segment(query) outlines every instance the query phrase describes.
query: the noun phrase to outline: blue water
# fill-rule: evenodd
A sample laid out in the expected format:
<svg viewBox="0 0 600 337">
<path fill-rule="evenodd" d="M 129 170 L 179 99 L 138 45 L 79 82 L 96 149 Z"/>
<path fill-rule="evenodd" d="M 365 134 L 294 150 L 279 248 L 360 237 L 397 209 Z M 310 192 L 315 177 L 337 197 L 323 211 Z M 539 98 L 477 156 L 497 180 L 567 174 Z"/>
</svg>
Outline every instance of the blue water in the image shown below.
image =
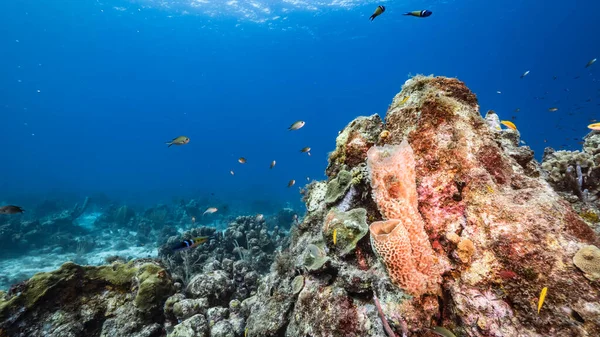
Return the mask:
<svg viewBox="0 0 600 337">
<path fill-rule="evenodd" d="M 234 205 L 257 201 L 300 206 L 299 188 L 309 179 L 323 179 L 329 151 L 333 150 L 338 131 L 357 115 L 382 114 L 410 74 L 433 74 L 460 78 L 478 95 L 482 112 L 492 108 L 505 120 L 513 116 L 524 140 L 541 156 L 544 147 L 576 149 L 590 119 L 600 119 L 599 63 L 585 69 L 586 62 L 600 55 L 599 3 L 594 1 L 498 1 L 315 1 L 284 1 L 247 1 L 175 2 L 106 0 L 100 1 L 21 0 L 0 2 L 0 136 L 3 162 L 0 166 L 0 200 L 13 202 L 55 193 L 86 194 L 101 192 L 123 201 L 143 203 L 168 202 L 174 197 L 193 197 L 211 194 Z M 188 145 L 169 148 L 163 143 L 182 134 L 192 138 Z M 433 16 L 422 19 L 400 15 L 407 10 L 432 9 Z M 372 23 L 367 19 L 379 3 L 388 9 Z M 287 132 L 288 125 L 301 118 L 307 125 L 298 131 Z M 312 157 L 298 151 L 310 145 Z M 296 187 L 286 188 L 289 179 L 296 179 Z M 244 166 L 236 161 L 242 156 L 248 159 Z M 276 168 L 269 170 L 270 161 L 277 160 Z M 526 70 L 531 70 L 527 78 L 519 79 Z M 549 107 L 559 107 L 559 112 L 548 112 Z"/>
</svg>

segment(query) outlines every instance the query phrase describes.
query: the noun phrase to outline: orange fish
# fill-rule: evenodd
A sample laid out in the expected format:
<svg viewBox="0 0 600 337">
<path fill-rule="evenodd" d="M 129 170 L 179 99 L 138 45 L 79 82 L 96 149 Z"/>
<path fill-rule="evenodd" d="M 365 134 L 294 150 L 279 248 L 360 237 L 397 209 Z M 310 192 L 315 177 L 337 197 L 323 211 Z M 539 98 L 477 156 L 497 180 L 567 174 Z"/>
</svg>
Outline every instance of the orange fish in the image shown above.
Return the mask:
<svg viewBox="0 0 600 337">
<path fill-rule="evenodd" d="M 517 130 L 516 125 L 510 121 L 501 121 L 500 123 L 513 130 Z"/>
<path fill-rule="evenodd" d="M 592 130 L 599 131 L 600 131 L 600 123 L 594 123 L 589 125 L 588 124 L 588 128 Z"/>
</svg>

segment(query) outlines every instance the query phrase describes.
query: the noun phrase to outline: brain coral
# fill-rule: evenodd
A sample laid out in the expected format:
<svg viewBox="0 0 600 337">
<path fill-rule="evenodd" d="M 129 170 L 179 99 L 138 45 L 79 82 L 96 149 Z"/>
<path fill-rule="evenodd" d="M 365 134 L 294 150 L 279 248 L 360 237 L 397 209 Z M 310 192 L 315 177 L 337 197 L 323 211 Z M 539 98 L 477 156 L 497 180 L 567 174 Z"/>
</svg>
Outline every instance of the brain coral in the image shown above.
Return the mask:
<svg viewBox="0 0 600 337">
<path fill-rule="evenodd" d="M 600 279 L 600 250 L 598 247 L 591 245 L 585 245 L 577 252 L 573 258 L 573 262 L 578 268 L 584 272 L 584 276 L 592 281 Z"/>
</svg>

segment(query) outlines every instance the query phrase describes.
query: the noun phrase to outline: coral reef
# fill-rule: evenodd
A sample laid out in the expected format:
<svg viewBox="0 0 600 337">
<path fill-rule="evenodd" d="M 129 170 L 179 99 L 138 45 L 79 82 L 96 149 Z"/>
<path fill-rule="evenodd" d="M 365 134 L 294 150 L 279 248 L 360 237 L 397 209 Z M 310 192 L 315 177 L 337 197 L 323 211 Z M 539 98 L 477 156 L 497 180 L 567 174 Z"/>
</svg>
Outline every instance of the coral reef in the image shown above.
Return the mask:
<svg viewBox="0 0 600 337">
<path fill-rule="evenodd" d="M 598 236 L 568 203 L 543 179 L 544 173 L 527 146 L 519 146 L 518 130 L 502 130 L 491 112 L 486 120 L 480 116 L 476 97 L 462 82 L 450 78 L 417 76 L 407 81 L 388 109 L 384 126 L 376 116 L 356 118 L 339 135 L 326 172 L 331 183 L 343 172 L 360 172 L 342 197 L 336 192 L 335 202 L 327 202 L 327 182 L 313 182 L 303 191 L 308 213 L 292 232 L 291 244 L 258 289 L 257 294 L 241 303 L 250 311 L 247 323 L 249 336 L 305 335 L 318 336 L 384 336 L 388 330 L 403 336 L 432 336 L 434 326 L 444 327 L 461 336 L 593 336 L 599 334 L 600 286 L 586 278 L 590 271 L 579 271 L 572 260 L 581 247 L 600 244 Z M 370 228 L 370 242 L 365 236 L 346 254 L 337 254 L 330 227 L 347 221 L 334 221 L 344 214 L 362 208 Z M 590 166 L 580 162 L 580 169 L 574 168 L 576 182 L 583 178 L 583 190 L 593 191 Z M 537 297 L 543 287 L 549 288 L 542 312 L 537 312 Z M 577 320 L 565 312 L 576 312 L 581 319 Z M 364 162 L 369 164 L 365 177 Z"/>
<path fill-rule="evenodd" d="M 270 216 L 215 215 L 210 227 L 200 225 L 210 217 L 201 217 L 205 204 L 199 201 L 179 202 L 176 206 L 159 205 L 145 210 L 114 204 L 94 223 L 99 236 L 104 229 L 114 232 L 129 240 L 113 244 L 126 247 L 132 235 L 140 245 L 158 241 L 160 262 L 147 259 L 128 261 L 109 255 L 111 265 L 96 267 L 66 263 L 56 271 L 38 274 L 0 295 L 0 336 L 207 336 L 431 336 L 451 330 L 458 336 L 600 336 L 599 236 L 593 229 L 598 220 L 598 133 L 588 134 L 582 153 L 546 151 L 542 165 L 536 162 L 529 147 L 521 146 L 518 130 L 501 129 L 497 115 L 490 110 L 484 119 L 480 114 L 476 96 L 461 82 L 451 78 L 418 76 L 408 80 L 389 106 L 384 122 L 376 115 L 354 119 L 338 136 L 326 170 L 328 180 L 312 182 L 301 191 L 308 211 L 300 220 L 291 208 Z M 37 228 L 34 220 L 13 218 L 0 226 L 2 236 L 20 243 L 22 227 Z M 204 244 L 182 251 L 172 250 L 178 242 L 202 236 L 210 237 Z M 78 237 L 77 250 L 92 251 L 96 246 Z M 85 208 L 85 204 L 64 216 L 72 222 Z M 537 312 L 541 288 L 548 290 L 543 307 Z M 288 236 L 284 230 L 293 223 Z"/>
<path fill-rule="evenodd" d="M 5 297 L 0 299 L 0 330 L 11 336 L 77 336 L 88 335 L 111 336 L 163 336 L 162 319 L 163 305 L 168 296 L 174 292 L 171 279 L 162 267 L 151 261 L 139 260 L 128 264 L 118 263 L 101 267 L 81 266 L 71 263 L 66 263 L 56 271 L 38 274 L 21 284 L 14 286 Z"/>
<path fill-rule="evenodd" d="M 556 151 L 551 148 L 546 148 L 541 166 L 545 173 L 544 177 L 558 193 L 571 203 L 573 207 L 580 216 L 598 232 L 600 231 L 600 132 L 593 131 L 584 137 L 584 141 L 582 145 L 582 151 Z"/>
</svg>

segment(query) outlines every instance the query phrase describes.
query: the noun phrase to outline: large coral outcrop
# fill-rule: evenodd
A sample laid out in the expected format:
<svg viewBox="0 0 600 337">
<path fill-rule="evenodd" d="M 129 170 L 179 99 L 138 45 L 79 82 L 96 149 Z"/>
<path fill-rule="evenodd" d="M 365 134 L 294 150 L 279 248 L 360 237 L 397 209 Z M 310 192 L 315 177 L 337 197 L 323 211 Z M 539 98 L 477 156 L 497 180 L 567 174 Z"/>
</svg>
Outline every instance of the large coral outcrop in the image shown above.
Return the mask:
<svg viewBox="0 0 600 337">
<path fill-rule="evenodd" d="M 383 325 L 372 300 L 376 293 L 381 309 L 381 317 L 398 335 L 433 337 L 432 326 L 442 326 L 461 336 L 600 336 L 600 285 L 588 279 L 572 262 L 576 252 L 586 245 L 599 246 L 599 238 L 580 216 L 542 177 L 540 165 L 534 161 L 530 148 L 519 146 L 517 132 L 490 127 L 481 116 L 476 96 L 460 81 L 450 78 L 417 76 L 407 81 L 388 109 L 383 127 L 374 116 L 357 118 L 338 137 L 327 171 L 330 180 L 343 170 L 352 171 L 364 165 L 370 150 L 385 153 L 385 145 L 400 146 L 405 139 L 413 150 L 414 165 L 380 165 L 387 170 L 353 182 L 352 188 L 359 191 L 344 208 L 344 212 L 362 207 L 371 226 L 371 246 L 368 240 L 360 240 L 352 254 L 338 256 L 327 249 L 331 239 L 324 236 L 323 227 L 332 209 L 339 205 L 324 203 L 323 183 L 307 190 L 306 200 L 311 200 L 309 211 L 301 224 L 292 229 L 292 243 L 275 269 L 264 282 L 250 303 L 249 335 L 266 336 L 308 334 L 315 336 L 385 336 Z M 412 290 L 427 288 L 421 283 L 430 277 L 409 275 L 402 267 L 428 275 L 442 275 L 439 296 L 428 294 L 419 298 L 405 295 Z M 321 312 L 338 313 L 332 318 L 335 334 L 321 325 Z M 308 255 L 328 260 L 319 269 L 305 267 Z M 537 311 L 538 297 L 542 287 L 549 287 L 541 312 Z M 293 290 L 293 279 L 300 274 L 305 283 L 299 294 Z M 371 249 L 378 252 L 388 269 L 381 269 Z M 437 269 L 439 273 L 422 273 L 428 266 Z M 432 256 L 430 262 L 420 265 L 423 256 Z M 383 162 L 393 156 L 378 158 Z M 402 287 L 389 283 L 390 278 Z M 340 323 L 350 319 L 352 324 Z M 372 149 L 375 144 L 384 147 Z"/>
</svg>

